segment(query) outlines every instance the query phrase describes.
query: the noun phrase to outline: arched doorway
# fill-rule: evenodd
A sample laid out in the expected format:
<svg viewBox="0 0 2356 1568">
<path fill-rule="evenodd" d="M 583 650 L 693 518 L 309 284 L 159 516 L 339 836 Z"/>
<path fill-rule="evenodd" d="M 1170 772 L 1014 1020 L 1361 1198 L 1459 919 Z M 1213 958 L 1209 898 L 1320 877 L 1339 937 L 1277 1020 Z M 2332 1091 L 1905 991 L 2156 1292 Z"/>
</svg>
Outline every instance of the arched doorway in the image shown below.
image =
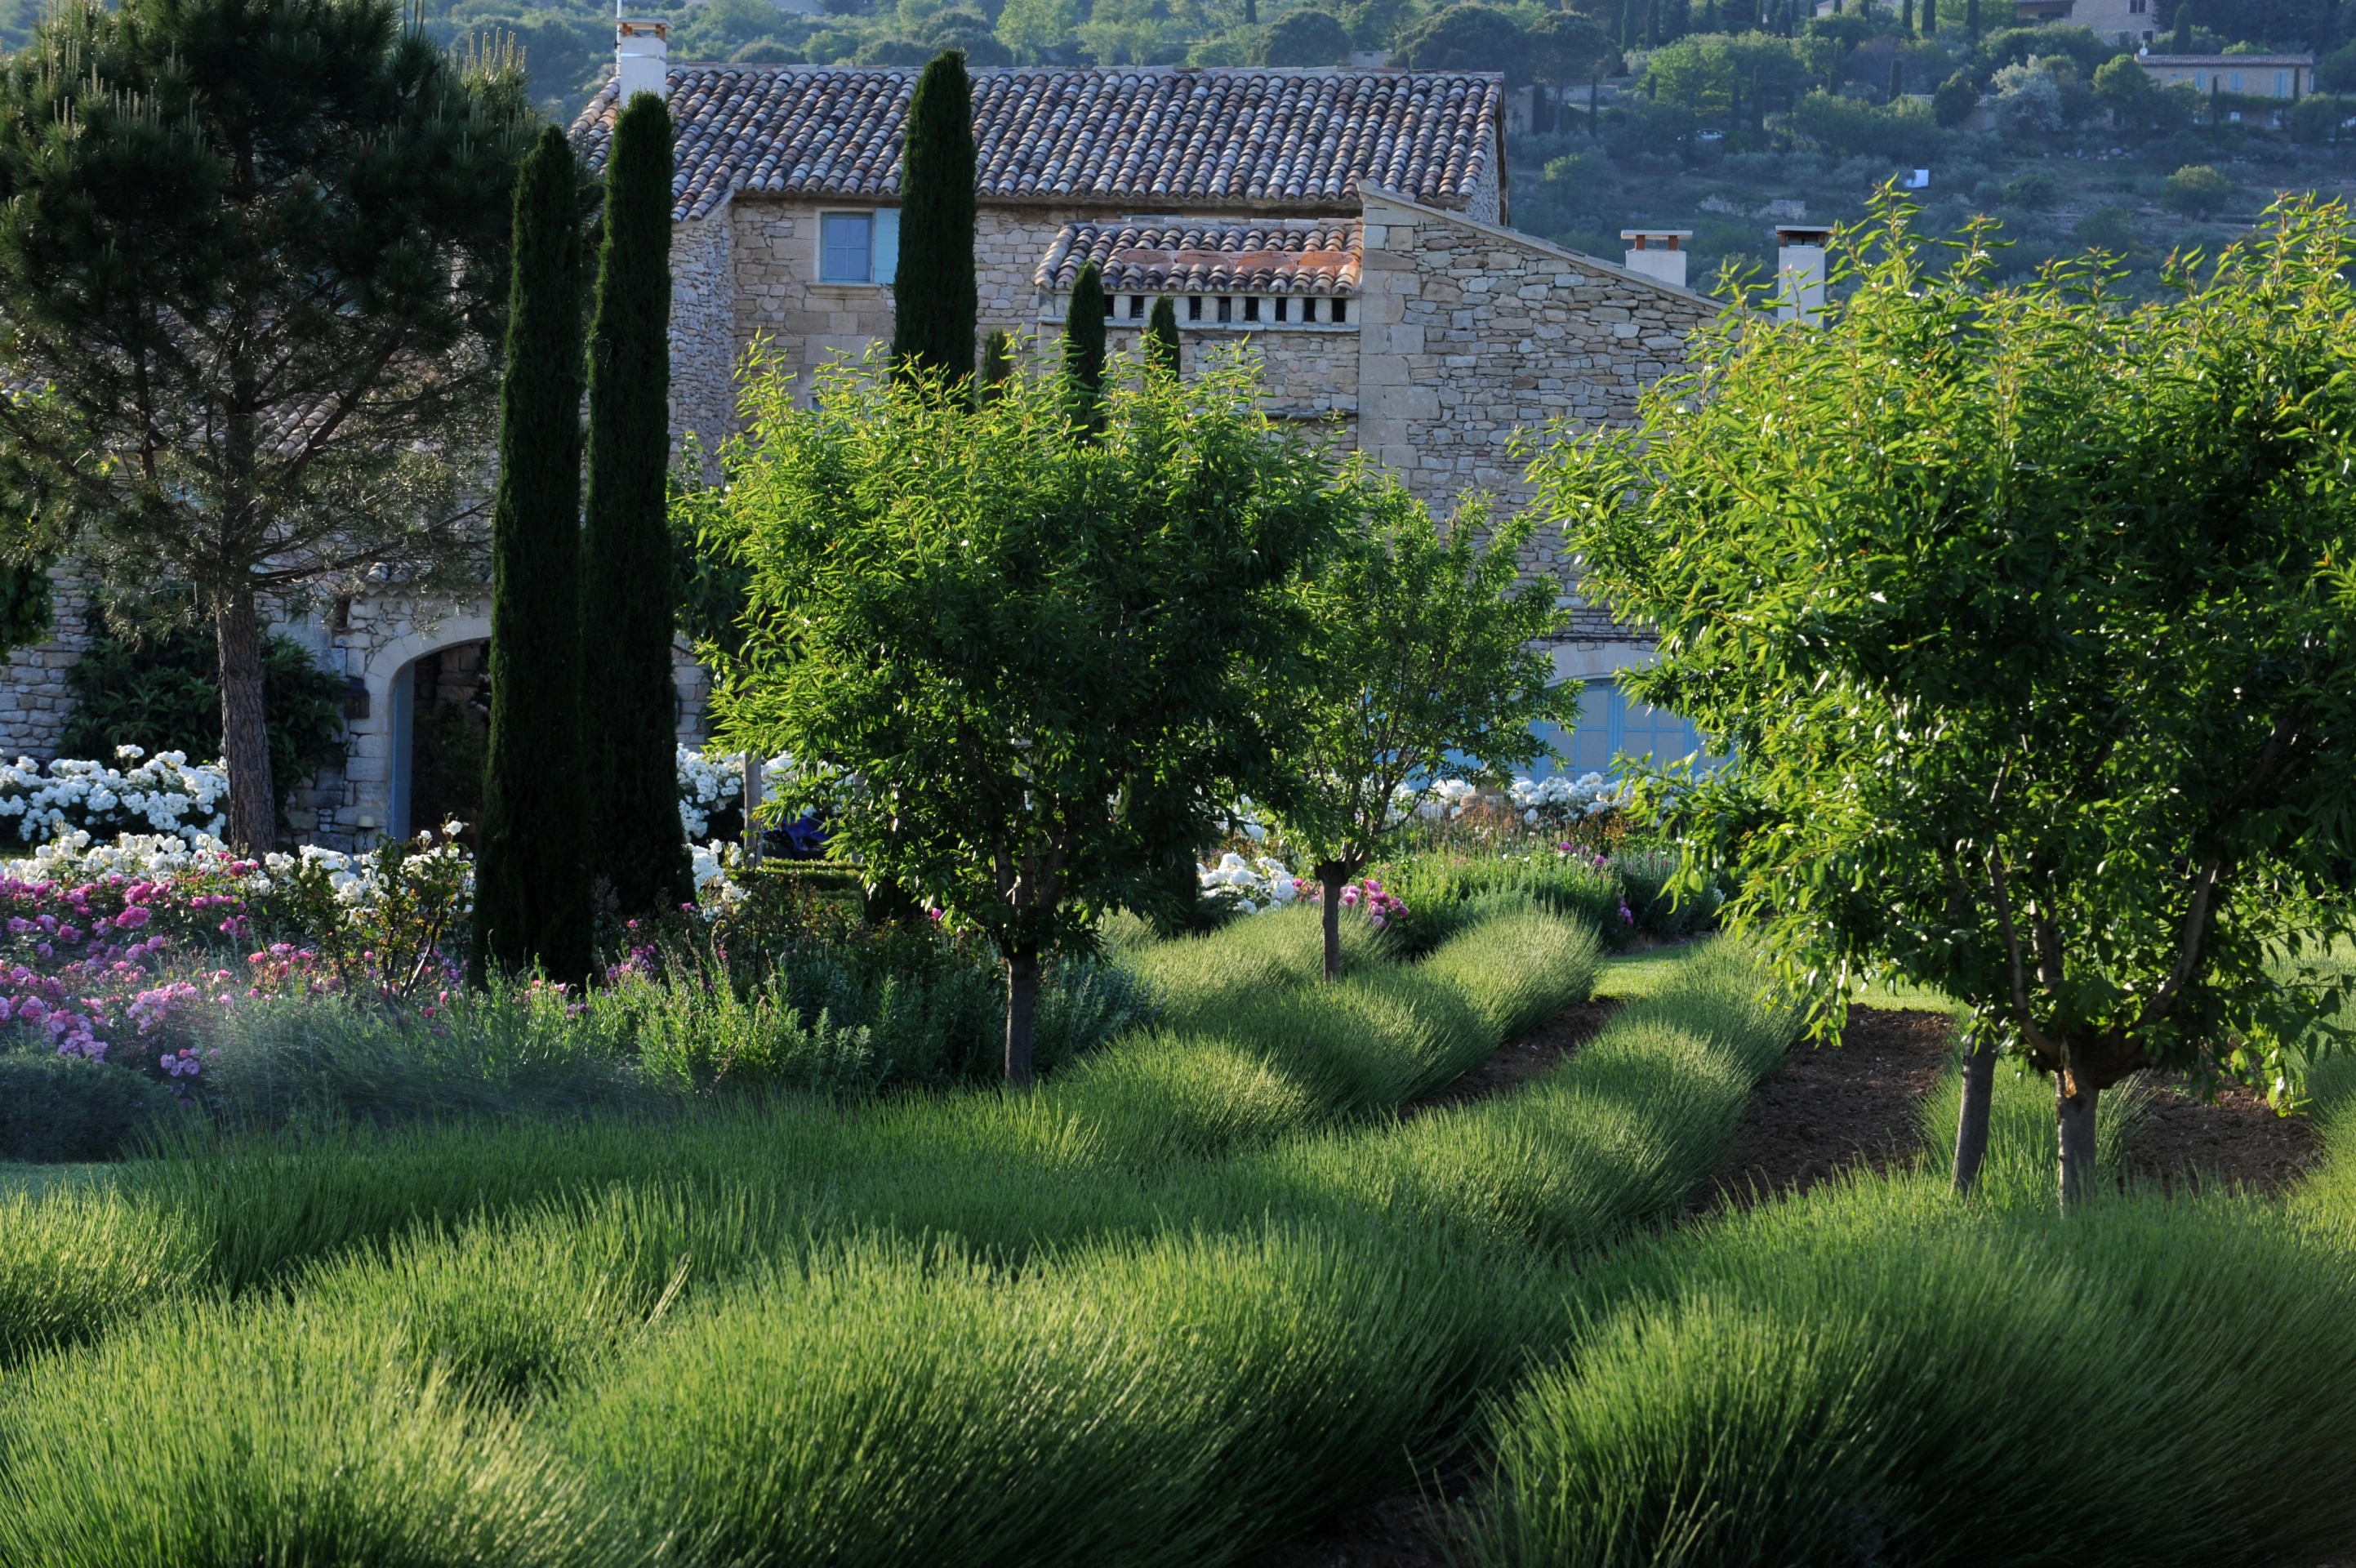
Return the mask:
<svg viewBox="0 0 2356 1568">
<path fill-rule="evenodd" d="M 391 832 L 404 838 L 454 818 L 466 824 L 466 843 L 480 815 L 483 765 L 489 724 L 488 641 L 473 639 L 451 643 L 423 654 L 395 672 L 391 684 Z"/>
</svg>

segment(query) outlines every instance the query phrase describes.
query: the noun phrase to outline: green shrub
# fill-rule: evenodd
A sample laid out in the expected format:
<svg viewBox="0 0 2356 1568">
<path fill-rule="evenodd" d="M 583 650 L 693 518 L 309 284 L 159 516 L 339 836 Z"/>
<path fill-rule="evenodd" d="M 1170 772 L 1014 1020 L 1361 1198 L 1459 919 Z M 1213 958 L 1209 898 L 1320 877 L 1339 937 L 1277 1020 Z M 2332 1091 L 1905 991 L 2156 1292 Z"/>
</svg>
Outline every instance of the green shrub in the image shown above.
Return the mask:
<svg viewBox="0 0 2356 1568">
<path fill-rule="evenodd" d="M 37 1045 L 0 1046 L 0 1160 L 41 1163 L 105 1161 L 125 1151 L 157 1119 L 177 1120 L 182 1109 L 166 1083 L 123 1067 L 60 1054 Z"/>
<path fill-rule="evenodd" d="M 2190 217 L 2205 220 L 2219 212 L 2232 198 L 2234 189 L 2231 179 L 2209 165 L 2189 165 L 2179 168 L 2165 180 L 2159 200 L 2164 207 Z"/>
<path fill-rule="evenodd" d="M 2356 1462 L 2356 1344 L 2343 1331 L 2356 1296 L 2348 1254 L 2257 1200 L 2121 1198 L 2063 1220 L 2049 1208 L 1956 1205 L 1935 1181 L 1918 1177 L 1847 1183 L 1647 1249 L 1587 1285 L 1590 1316 L 1566 1358 L 1499 1412 L 1499 1479 L 1477 1554 L 1483 1563 L 1658 1563 L 1660 1542 L 1676 1542 L 1680 1561 L 2163 1563 L 2294 1561 L 2326 1555 L 2356 1529 L 2356 1495 L 2310 1482 Z M 2071 1437 L 2071 1480 L 2057 1486 L 2050 1457 L 2058 1412 Z"/>
<path fill-rule="evenodd" d="M 67 679 L 76 704 L 59 739 L 59 755 L 111 762 L 122 745 L 138 745 L 149 754 L 181 750 L 194 762 L 220 756 L 220 701 L 218 654 L 209 625 L 178 627 L 137 640 L 111 635 L 96 639 L 70 670 Z M 263 643 L 263 699 L 273 779 L 286 791 L 318 770 L 322 752 L 339 742 L 344 735 L 344 681 L 318 668 L 302 645 L 273 634 Z"/>
<path fill-rule="evenodd" d="M 1487 1314 L 1460 1305 L 1480 1284 L 1381 1245 L 1280 1230 L 1243 1237 L 1183 1236 L 1091 1249 L 1012 1275 L 903 1242 L 851 1241 L 822 1249 L 669 1330 L 565 1407 L 567 1444 L 651 1529 L 677 1529 L 715 1559 L 861 1564 L 1214 1564 L 1301 1530 L 1347 1502 L 1410 1482 L 1407 1461 L 1460 1406 L 1469 1369 L 1485 1355 L 1463 1332 Z"/>
<path fill-rule="evenodd" d="M 645 1544 L 620 1537 L 573 1479 L 512 1417 L 468 1406 L 439 1370 L 421 1369 L 412 1346 L 380 1321 L 299 1305 L 251 1309 L 187 1302 L 87 1351 L 39 1362 L 12 1377 L 7 1421 L 0 1425 L 0 1562 L 89 1564 L 168 1561 L 179 1568 L 241 1568 L 258 1563 L 506 1565 L 558 1568 L 644 1560 Z"/>
<path fill-rule="evenodd" d="M 1618 883 L 1590 857 L 1543 852 L 1527 855 L 1428 853 L 1398 857 L 1376 868 L 1376 879 L 1408 907 L 1408 914 L 1390 933 L 1391 943 L 1404 954 L 1426 952 L 1493 914 L 1527 900 L 1609 933 L 1620 929 Z"/>
<path fill-rule="evenodd" d="M 1462 992 L 1483 1020 L 1494 1041 L 1502 1042 L 1524 1034 L 1568 1006 L 1590 998 L 1601 946 L 1594 926 L 1564 917 L 1530 902 L 1516 909 L 1505 910 L 1441 945 L 1419 967 L 1425 977 L 1446 981 Z"/>
<path fill-rule="evenodd" d="M 205 1251 L 200 1230 L 160 1204 L 128 1199 L 108 1186 L 61 1185 L 35 1198 L 20 1193 L 0 1197 L 0 1369 L 36 1352 L 96 1339 L 125 1318 L 193 1289 L 204 1276 Z"/>
</svg>

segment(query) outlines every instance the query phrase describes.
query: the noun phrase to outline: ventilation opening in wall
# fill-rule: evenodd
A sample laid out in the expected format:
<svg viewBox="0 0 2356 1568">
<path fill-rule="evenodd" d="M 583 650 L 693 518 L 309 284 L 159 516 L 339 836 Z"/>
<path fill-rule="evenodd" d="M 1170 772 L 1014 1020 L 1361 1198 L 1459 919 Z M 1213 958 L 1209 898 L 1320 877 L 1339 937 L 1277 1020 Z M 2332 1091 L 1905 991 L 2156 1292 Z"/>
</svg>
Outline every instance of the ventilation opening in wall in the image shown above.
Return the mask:
<svg viewBox="0 0 2356 1568">
<path fill-rule="evenodd" d="M 1129 306 L 1128 315 L 1130 319 L 1142 319 L 1146 314 L 1146 296 L 1130 296 Z"/>
<path fill-rule="evenodd" d="M 1287 301 L 1280 296 L 1273 301 L 1273 319 L 1280 324 L 1287 320 Z"/>
<path fill-rule="evenodd" d="M 1260 300 L 1256 297 L 1248 297 L 1244 300 L 1244 320 L 1256 322 L 1260 319 Z"/>
<path fill-rule="evenodd" d="M 1187 300 L 1187 314 L 1189 321 L 1200 321 L 1203 317 L 1203 299 L 1199 296 L 1193 296 Z"/>
<path fill-rule="evenodd" d="M 1338 324 L 1347 322 L 1346 301 L 1339 296 L 1331 301 L 1329 319 L 1333 323 Z"/>
<path fill-rule="evenodd" d="M 1216 319 L 1224 324 L 1233 320 L 1233 302 L 1231 298 L 1222 297 L 1217 302 Z"/>
</svg>

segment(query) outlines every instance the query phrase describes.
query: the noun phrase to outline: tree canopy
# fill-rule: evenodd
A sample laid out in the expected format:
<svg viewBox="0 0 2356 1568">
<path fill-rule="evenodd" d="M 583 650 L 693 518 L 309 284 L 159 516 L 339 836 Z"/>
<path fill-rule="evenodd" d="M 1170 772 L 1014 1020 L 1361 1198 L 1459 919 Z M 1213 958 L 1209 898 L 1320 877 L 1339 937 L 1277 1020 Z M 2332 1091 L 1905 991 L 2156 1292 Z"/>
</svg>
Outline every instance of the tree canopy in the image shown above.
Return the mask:
<svg viewBox="0 0 2356 1568">
<path fill-rule="evenodd" d="M 1297 639 L 1284 585 L 1301 564 L 1325 547 L 1347 505 L 1317 450 L 1255 412 L 1256 379 L 1232 360 L 1194 379 L 1124 375 L 1108 384 L 1101 435 L 1075 419 L 1061 374 L 1018 369 L 979 404 L 842 365 L 805 388 L 757 362 L 746 386 L 747 433 L 724 450 L 727 488 L 707 492 L 701 532 L 748 569 L 747 640 L 740 658 L 723 662 L 714 706 L 728 742 L 796 757 L 787 804 L 827 808 L 836 842 L 875 874 L 992 937 L 1009 964 L 1008 1078 L 1025 1082 L 1041 956 L 1087 940 L 1093 915 L 1118 903 L 1150 908 L 1214 832 L 1220 802 L 1261 784 L 1270 754 L 1255 701 L 1261 666 Z"/>
<path fill-rule="evenodd" d="M 1889 970 L 1965 1000 L 1982 1047 L 2009 1050 L 2055 1078 L 2066 1197 L 2089 1179 L 2095 1096 L 2133 1070 L 2158 1066 L 2295 1090 L 2322 986 L 2297 960 L 2346 926 L 2356 789 L 2356 503 L 2340 477 L 2356 458 L 2356 322 L 2345 209 L 2289 202 L 2174 297 L 2128 310 L 2096 262 L 2068 264 L 2018 292 L 1987 289 L 1987 250 L 1976 241 L 1947 271 L 1927 268 L 1902 204 L 1885 193 L 1877 226 L 1838 240 L 1858 285 L 1814 330 L 1731 315 L 1697 340 L 1692 368 L 1647 392 L 1635 426 L 1561 442 L 1541 466 L 1547 503 L 1588 565 L 1587 590 L 1661 628 L 1661 663 L 1630 680 L 1641 697 L 1693 716 L 1736 762 L 1675 792 L 1691 874 L 1735 873 L 1731 923 L 1762 935 L 1823 996 Z"/>
<path fill-rule="evenodd" d="M 507 208 L 525 115 L 515 62 L 493 59 L 471 74 L 374 0 L 65 0 L 0 80 L 0 364 L 16 392 L 0 400 L 0 488 L 37 540 L 71 550 L 112 581 L 192 587 L 218 632 L 231 838 L 249 851 L 273 845 L 277 796 L 264 732 L 260 602 L 391 578 L 416 586 L 476 557 L 480 538 L 464 490 L 482 471 L 505 280 Z"/>
</svg>

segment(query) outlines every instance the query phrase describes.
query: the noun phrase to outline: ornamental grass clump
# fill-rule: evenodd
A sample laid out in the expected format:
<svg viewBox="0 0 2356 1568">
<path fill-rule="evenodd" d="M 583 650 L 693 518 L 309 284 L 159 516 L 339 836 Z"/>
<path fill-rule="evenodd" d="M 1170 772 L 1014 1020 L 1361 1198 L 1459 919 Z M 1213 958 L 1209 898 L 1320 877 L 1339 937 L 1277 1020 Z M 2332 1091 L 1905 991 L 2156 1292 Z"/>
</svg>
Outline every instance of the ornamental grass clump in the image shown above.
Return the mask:
<svg viewBox="0 0 2356 1568">
<path fill-rule="evenodd" d="M 133 1316 L 195 1291 L 206 1278 L 208 1260 L 201 1230 L 166 1205 L 125 1195 L 106 1185 L 61 1185 L 35 1199 L 20 1192 L 0 1197 L 0 1370 L 37 1352 L 95 1339 Z"/>
<path fill-rule="evenodd" d="M 1408 1460 L 1459 1407 L 1476 1349 L 1463 1341 L 1475 1284 L 1392 1247 L 1276 1228 L 1233 1236 L 1177 1235 L 1086 1249 L 1011 1273 L 949 1249 L 881 1239 L 828 1245 L 726 1296 L 636 1352 L 560 1412 L 566 1444 L 650 1530 L 675 1531 L 717 1559 L 862 1564 L 1213 1564 L 1298 1532 L 1348 1499 L 1411 1482 Z"/>
</svg>

